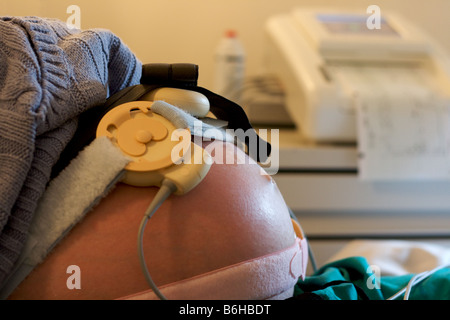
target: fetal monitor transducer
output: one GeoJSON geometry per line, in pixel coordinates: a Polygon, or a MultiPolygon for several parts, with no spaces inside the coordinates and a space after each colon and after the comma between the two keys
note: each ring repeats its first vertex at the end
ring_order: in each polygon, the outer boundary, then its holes
{"type": "MultiPolygon", "coordinates": [[[[147,209],[141,222],[138,234],[138,251],[141,267],[148,283],[156,295],[161,299],[167,299],[159,290],[150,275],[145,261],[143,249],[143,235],[146,224],[160,206],[172,193],[180,195],[189,191],[199,184],[208,172],[212,162],[209,153],[199,146],[190,141],[191,134],[188,128],[178,128],[170,121],[164,117],[152,111],[153,102],[144,100],[124,103],[110,110],[101,120],[97,128],[97,138],[104,136],[108,137],[131,160],[126,167],[122,182],[134,186],[155,186],[160,188],[155,197],[147,209]],[[178,130],[184,131],[185,134],[177,134],[178,130]],[[200,162],[197,155],[201,154],[200,162]],[[182,139],[189,139],[187,142],[182,139]]],[[[179,89],[171,89],[165,92],[169,95],[169,101],[174,102],[198,114],[206,115],[209,109],[201,95],[195,92],[179,89]],[[189,102],[186,106],[181,102],[183,98],[189,102]],[[177,92],[181,98],[176,98],[177,92]]],[[[158,96],[157,92],[147,95],[147,99],[158,97],[162,99],[165,94],[158,96]]]]}

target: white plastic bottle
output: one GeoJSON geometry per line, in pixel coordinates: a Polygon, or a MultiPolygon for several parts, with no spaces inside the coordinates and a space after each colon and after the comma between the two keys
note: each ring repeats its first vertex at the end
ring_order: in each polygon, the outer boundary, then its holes
{"type": "Polygon", "coordinates": [[[216,50],[215,57],[215,65],[214,92],[223,96],[228,99],[233,101],[239,104],[242,90],[245,68],[245,52],[235,30],[227,30],[225,35],[221,40],[216,50]]]}

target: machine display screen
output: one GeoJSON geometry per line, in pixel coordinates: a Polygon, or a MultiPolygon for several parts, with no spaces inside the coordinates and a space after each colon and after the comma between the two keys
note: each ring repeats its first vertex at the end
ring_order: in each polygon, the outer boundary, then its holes
{"type": "Polygon", "coordinates": [[[358,15],[350,15],[328,14],[318,14],[316,17],[319,22],[332,34],[350,34],[359,35],[396,36],[400,36],[384,18],[380,17],[380,23],[379,28],[370,29],[367,25],[367,21],[370,16],[358,15]]]}

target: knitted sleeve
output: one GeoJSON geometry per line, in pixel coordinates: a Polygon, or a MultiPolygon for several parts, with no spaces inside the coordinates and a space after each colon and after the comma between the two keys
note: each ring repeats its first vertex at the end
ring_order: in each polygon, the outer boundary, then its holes
{"type": "Polygon", "coordinates": [[[0,17],[0,284],[4,281],[18,257],[23,246],[33,213],[50,177],[52,167],[75,132],[78,114],[102,102],[110,95],[126,87],[139,83],[141,75],[141,63],[119,38],[109,31],[98,29],[82,31],[68,28],[65,24],[57,20],[32,17],[0,17]]]}

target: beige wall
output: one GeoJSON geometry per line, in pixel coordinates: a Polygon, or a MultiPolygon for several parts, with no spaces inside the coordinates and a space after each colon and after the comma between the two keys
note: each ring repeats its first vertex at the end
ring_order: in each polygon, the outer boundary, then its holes
{"type": "Polygon", "coordinates": [[[188,62],[200,64],[200,85],[211,86],[213,74],[213,53],[216,45],[224,30],[228,28],[235,28],[239,33],[247,53],[247,74],[255,74],[261,69],[263,54],[263,25],[266,19],[273,14],[287,12],[295,6],[326,6],[333,5],[365,11],[368,5],[373,4],[380,6],[381,10],[396,10],[431,34],[450,52],[450,0],[444,0],[307,0],[127,0],[0,0],[0,15],[32,15],[54,17],[66,21],[69,16],[65,11],[70,4],[77,4],[81,9],[81,25],[83,29],[98,27],[109,29],[122,38],[143,62],[188,62]]]}

